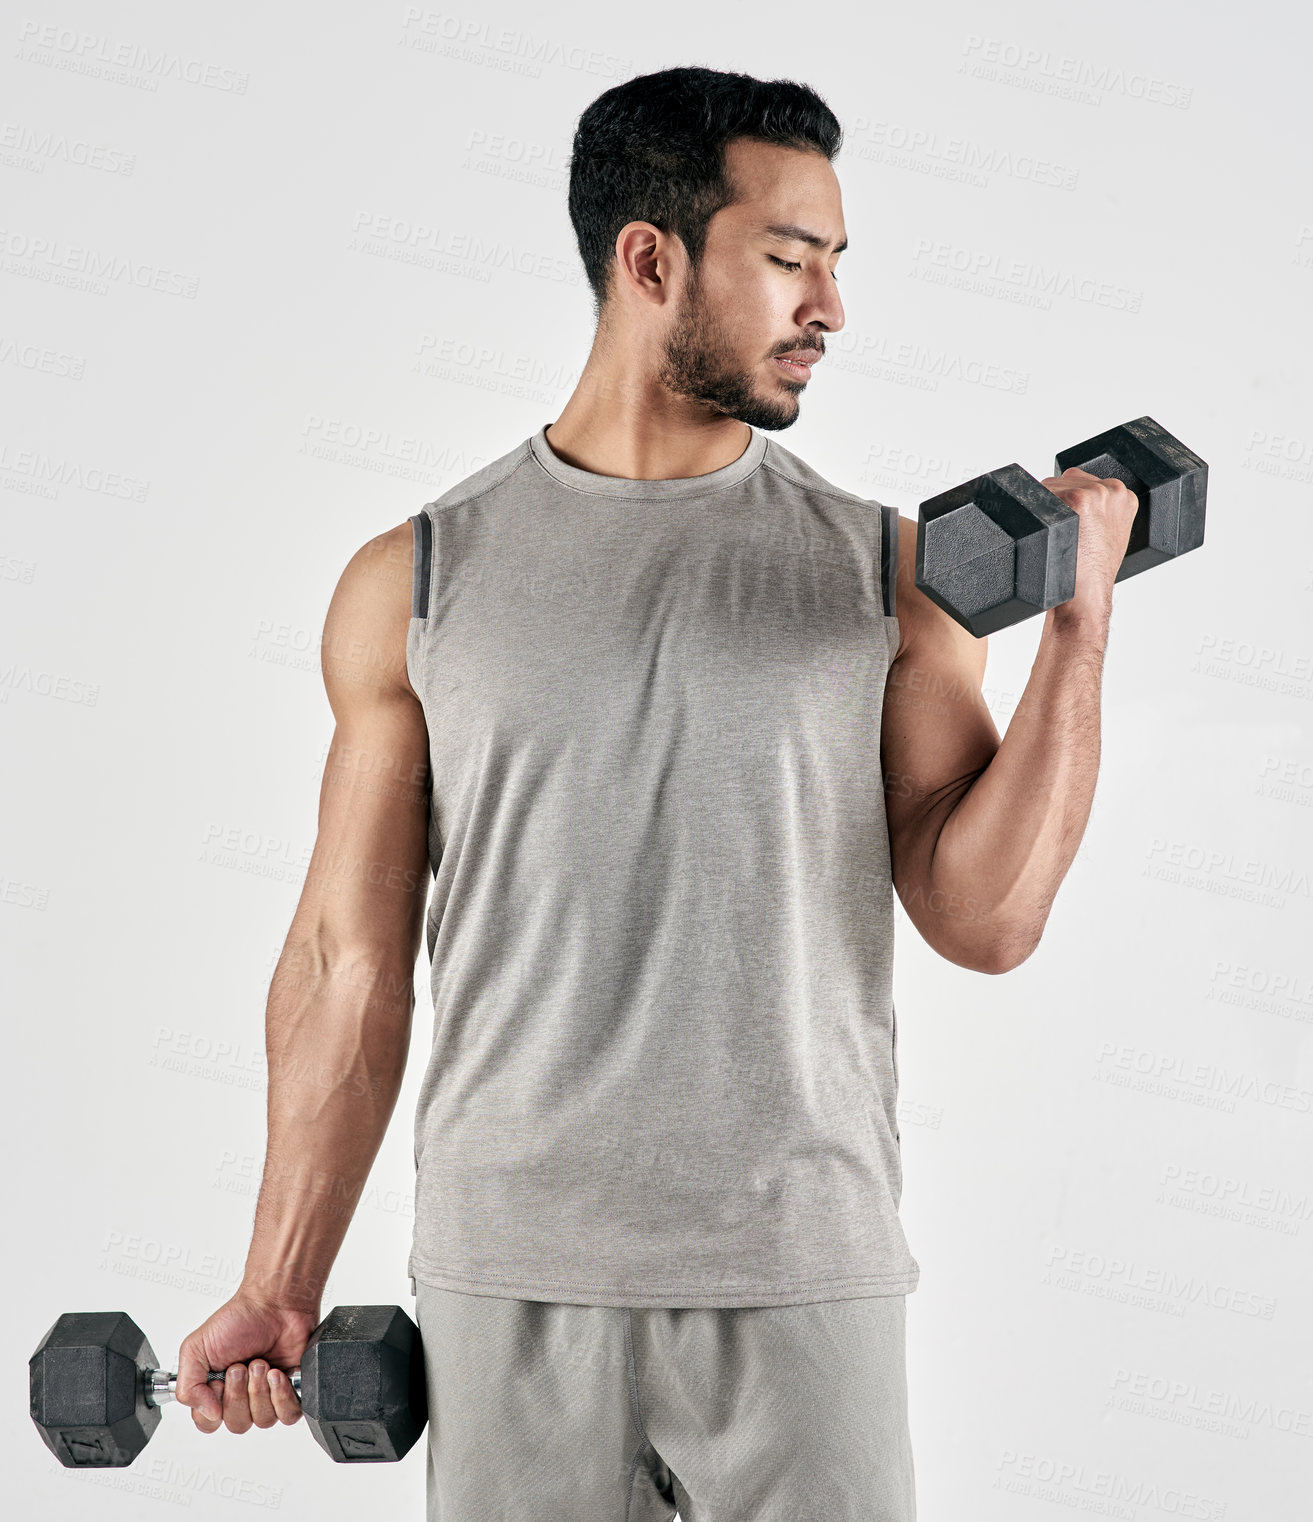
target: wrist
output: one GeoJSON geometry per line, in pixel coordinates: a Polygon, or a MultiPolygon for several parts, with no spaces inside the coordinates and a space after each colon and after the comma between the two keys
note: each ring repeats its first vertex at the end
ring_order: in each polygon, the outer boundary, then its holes
{"type": "Polygon", "coordinates": [[[300,1311],[317,1317],[325,1287],[325,1279],[303,1271],[284,1267],[269,1268],[248,1264],[237,1291],[237,1296],[247,1302],[269,1308],[300,1311]]]}
{"type": "Polygon", "coordinates": [[[1101,645],[1105,644],[1110,621],[1111,599],[1110,595],[1102,602],[1093,606],[1073,599],[1048,610],[1045,616],[1046,625],[1058,632],[1089,640],[1101,645]]]}

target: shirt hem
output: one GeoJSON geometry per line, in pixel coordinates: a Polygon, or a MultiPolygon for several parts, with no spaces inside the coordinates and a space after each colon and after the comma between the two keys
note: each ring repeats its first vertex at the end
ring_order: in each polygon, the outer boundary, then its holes
{"type": "Polygon", "coordinates": [[[919,1267],[894,1274],[843,1276],[827,1280],[809,1280],[787,1288],[765,1288],[748,1284],[710,1289],[676,1285],[627,1289],[614,1286],[582,1285],[576,1282],[502,1279],[491,1276],[472,1277],[429,1266],[413,1258],[406,1269],[412,1282],[456,1292],[500,1297],[635,1308],[668,1308],[679,1306],[722,1308],[803,1304],[913,1293],[919,1282],[919,1267]]]}

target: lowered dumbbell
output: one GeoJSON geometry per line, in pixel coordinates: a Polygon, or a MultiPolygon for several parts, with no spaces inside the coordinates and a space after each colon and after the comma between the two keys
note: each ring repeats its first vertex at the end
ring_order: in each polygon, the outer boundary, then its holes
{"type": "MultiPolygon", "coordinates": [[[[159,1425],[161,1405],[175,1400],[176,1374],[162,1370],[144,1334],[125,1312],[61,1314],[30,1359],[30,1413],[48,1447],[65,1467],[125,1467],[135,1460],[159,1425]]],[[[416,1441],[427,1422],[427,1397],[422,1347],[417,1326],[399,1306],[335,1307],[311,1334],[298,1369],[289,1374],[314,1438],[336,1462],[399,1461],[416,1441]]],[[[209,1380],[221,1380],[224,1374],[211,1371],[209,1380]]]]}
{"type": "MultiPolygon", "coordinates": [[[[1079,515],[1015,462],[968,481],[920,504],[914,584],[930,599],[979,639],[1069,600],[1075,593],[1079,515]]],[[[1120,479],[1134,492],[1139,505],[1116,581],[1199,547],[1204,536],[1207,463],[1146,415],[1097,435],[1056,455],[1055,475],[1072,466],[1104,479],[1120,479]]]]}

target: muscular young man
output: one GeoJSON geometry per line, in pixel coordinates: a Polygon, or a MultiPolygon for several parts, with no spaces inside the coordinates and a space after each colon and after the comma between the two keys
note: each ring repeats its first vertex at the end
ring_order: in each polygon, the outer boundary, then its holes
{"type": "Polygon", "coordinates": [[[844,322],[837,271],[847,240],[834,160],[840,124],[806,86],[690,67],[629,80],[589,105],[576,133],[568,202],[599,319],[586,369],[559,417],[355,553],[334,592],[323,636],[323,674],[336,721],[311,868],[268,999],[269,1137],[265,1174],[243,1287],[182,1345],[178,1394],[202,1432],[296,1421],[300,1409],[287,1378],[319,1316],[322,1288],[394,1106],[410,1039],[412,969],[423,939],[431,956],[435,1031],[417,1113],[413,1277],[429,1382],[428,1489],[431,1518],[720,1522],[810,1518],[907,1522],[916,1515],[904,1361],[905,1300],[920,1272],[903,1236],[892,965],[895,893],[929,946],[964,969],[1005,974],[1032,953],[1087,823],[1099,758],[1099,691],[1112,588],[1136,507],[1127,487],[1073,470],[1045,482],[1082,516],[1076,597],[1048,612],[1028,688],[1001,742],[980,691],[987,649],[915,589],[915,521],[832,483],[772,437],[797,420],[812,370],[844,322]]]}

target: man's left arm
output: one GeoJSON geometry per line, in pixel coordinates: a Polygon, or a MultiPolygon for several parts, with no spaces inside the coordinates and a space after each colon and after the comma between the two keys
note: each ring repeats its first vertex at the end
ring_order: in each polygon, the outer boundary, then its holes
{"type": "Polygon", "coordinates": [[[1041,640],[1025,691],[1000,742],[980,691],[987,643],[968,634],[914,586],[916,523],[900,517],[899,565],[895,601],[900,638],[886,686],[881,742],[894,883],[906,911],[927,943],[953,963],[981,972],[1002,973],[1019,966],[1037,947],[1059,887],[1078,849],[1090,812],[1099,767],[1101,681],[1114,581],[1134,519],[1136,500],[1122,482],[1101,480],[1075,468],[1042,482],[1081,516],[1075,597],[1045,614],[1041,640]]]}

